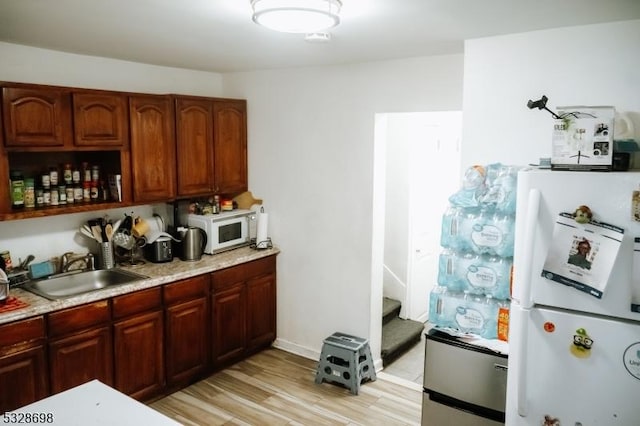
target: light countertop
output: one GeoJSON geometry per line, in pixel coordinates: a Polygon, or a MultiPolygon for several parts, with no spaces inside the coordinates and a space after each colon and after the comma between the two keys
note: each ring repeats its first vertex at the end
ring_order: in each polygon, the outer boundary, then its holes
{"type": "Polygon", "coordinates": [[[200,261],[182,261],[176,258],[171,262],[163,263],[155,263],[147,262],[140,265],[120,267],[123,269],[147,276],[149,278],[128,284],[111,287],[64,299],[52,301],[19,288],[11,288],[10,295],[28,304],[29,306],[0,314],[0,324],[7,323],[27,318],[116,296],[169,283],[226,268],[280,253],[278,248],[258,250],[247,247],[244,247],[213,255],[203,255],[200,261]]]}
{"type": "Polygon", "coordinates": [[[179,423],[139,402],[96,380],[94,380],[25,406],[4,415],[0,418],[0,424],[46,424],[71,426],[102,425],[136,426],[141,425],[168,426],[180,425],[179,423]]]}

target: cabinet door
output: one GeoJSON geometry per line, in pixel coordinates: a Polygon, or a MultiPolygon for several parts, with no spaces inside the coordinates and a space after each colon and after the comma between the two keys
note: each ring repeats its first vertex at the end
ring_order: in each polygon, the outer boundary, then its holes
{"type": "Polygon", "coordinates": [[[208,358],[208,305],[206,296],[197,299],[174,305],[166,308],[166,322],[165,326],[166,334],[166,370],[168,386],[178,386],[187,385],[195,379],[203,375],[207,368],[208,358]]]}
{"type": "Polygon", "coordinates": [[[213,161],[214,162],[212,101],[204,99],[176,98],[176,132],[177,154],[177,192],[179,196],[203,195],[214,193],[213,161]]]}
{"type": "Polygon", "coordinates": [[[0,356],[0,412],[9,411],[31,403],[48,396],[48,385],[45,361],[45,351],[44,346],[38,345],[33,347],[29,347],[20,351],[0,356]]]}
{"type": "Polygon", "coordinates": [[[247,316],[248,350],[251,351],[258,348],[270,345],[276,336],[276,278],[275,273],[251,279],[247,281],[247,316]]]}
{"type": "Polygon", "coordinates": [[[111,332],[110,327],[102,327],[49,342],[49,357],[51,392],[53,394],[63,391],[92,380],[97,379],[106,384],[112,386],[113,382],[113,350],[111,332]]]}
{"type": "Polygon", "coordinates": [[[175,174],[176,163],[175,158],[176,150],[175,143],[173,110],[169,96],[135,96],[130,98],[131,154],[133,197],[135,202],[144,202],[165,201],[175,198],[176,191],[175,174]]]}
{"type": "Polygon", "coordinates": [[[212,350],[214,367],[218,367],[240,358],[244,353],[246,346],[246,291],[244,282],[240,282],[219,292],[214,292],[212,305],[213,317],[212,350]]]}
{"type": "Polygon", "coordinates": [[[246,100],[215,100],[214,105],[214,168],[216,192],[223,194],[236,195],[247,190],[248,186],[247,165],[247,147],[246,100]]]}
{"type": "Polygon", "coordinates": [[[50,88],[4,87],[2,91],[3,103],[3,115],[5,131],[5,143],[7,147],[62,147],[66,145],[71,145],[71,115],[69,93],[65,89],[50,88]]]}
{"type": "Polygon", "coordinates": [[[125,94],[86,91],[88,92],[73,92],[74,136],[75,145],[80,146],[128,146],[128,129],[127,100],[125,94]]]}
{"type": "Polygon", "coordinates": [[[115,355],[114,372],[114,384],[116,389],[138,400],[145,400],[159,394],[164,388],[163,326],[163,315],[162,310],[156,311],[132,317],[114,324],[114,349],[115,355]]]}

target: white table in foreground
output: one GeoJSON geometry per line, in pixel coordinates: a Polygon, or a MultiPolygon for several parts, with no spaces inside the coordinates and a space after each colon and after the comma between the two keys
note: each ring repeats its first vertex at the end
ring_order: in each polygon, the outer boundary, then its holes
{"type": "Polygon", "coordinates": [[[134,426],[146,425],[163,426],[175,426],[181,424],[97,380],[94,380],[81,385],[41,400],[0,416],[0,425],[21,424],[79,426],[103,425],[134,426]],[[28,422],[25,416],[30,416],[28,422]]]}

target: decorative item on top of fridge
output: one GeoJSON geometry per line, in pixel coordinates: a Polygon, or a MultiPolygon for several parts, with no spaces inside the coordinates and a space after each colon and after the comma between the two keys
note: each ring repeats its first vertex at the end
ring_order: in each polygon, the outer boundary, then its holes
{"type": "MultiPolygon", "coordinates": [[[[574,106],[558,107],[557,114],[546,107],[548,99],[544,94],[540,99],[535,101],[529,100],[527,104],[528,108],[548,111],[553,117],[551,168],[555,170],[627,170],[629,166],[629,152],[614,153],[614,125],[616,121],[616,112],[614,106],[574,106]]],[[[624,123],[631,123],[629,119],[624,123]]]]}
{"type": "Polygon", "coordinates": [[[518,167],[496,163],[485,166],[478,165],[468,168],[464,175],[461,188],[449,198],[450,205],[442,219],[441,245],[443,249],[440,255],[437,286],[430,293],[429,321],[436,326],[476,335],[488,339],[507,340],[510,283],[513,260],[517,179],[518,167]]]}

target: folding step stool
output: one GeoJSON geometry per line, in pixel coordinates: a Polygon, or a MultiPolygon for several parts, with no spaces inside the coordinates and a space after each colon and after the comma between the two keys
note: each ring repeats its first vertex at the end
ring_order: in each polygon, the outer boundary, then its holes
{"type": "Polygon", "coordinates": [[[325,380],[329,382],[339,383],[349,388],[352,394],[358,395],[360,386],[363,380],[367,380],[376,381],[376,374],[372,359],[368,341],[369,340],[337,332],[323,340],[323,345],[315,379],[315,383],[320,384],[325,380]]]}

